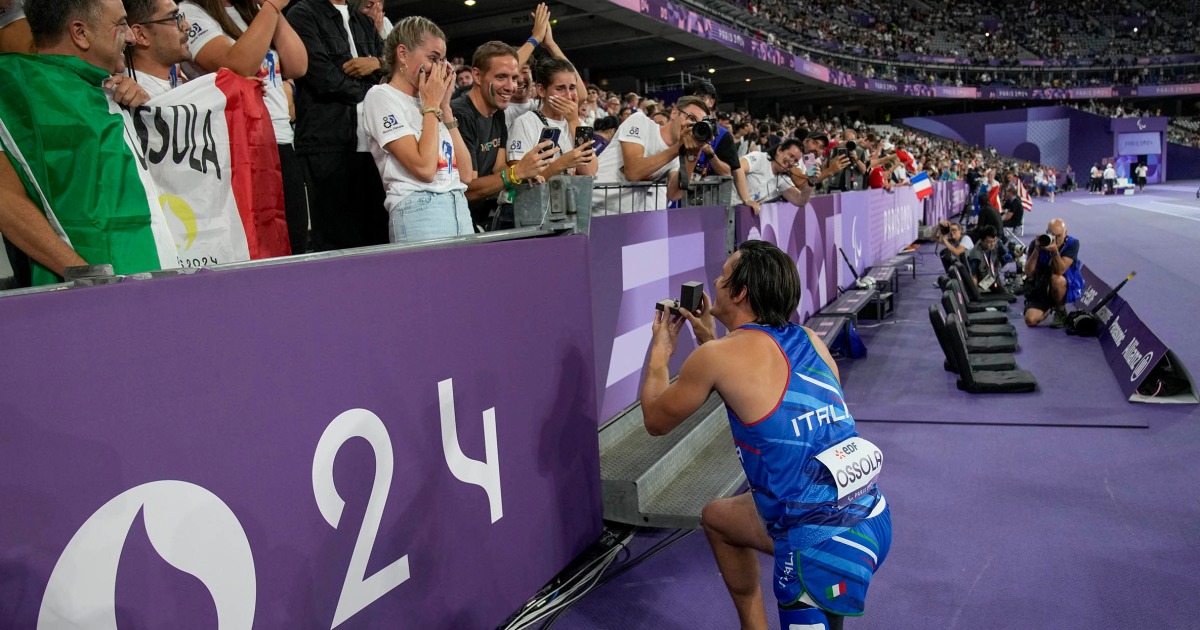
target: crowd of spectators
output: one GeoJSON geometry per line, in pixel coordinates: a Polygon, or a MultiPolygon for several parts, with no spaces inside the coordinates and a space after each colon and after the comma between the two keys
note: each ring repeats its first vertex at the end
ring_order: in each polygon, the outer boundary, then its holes
{"type": "Polygon", "coordinates": [[[1093,6],[1062,0],[994,4],[977,0],[962,0],[946,11],[919,4],[908,5],[869,0],[850,4],[826,0],[726,0],[735,18],[759,18],[755,35],[771,44],[830,67],[869,78],[937,85],[988,85],[1030,88],[1062,88],[1107,85],[1130,86],[1190,82],[1200,75],[1197,61],[1140,63],[1138,58],[1200,54],[1200,5],[1149,0],[1093,6]],[[913,56],[970,60],[972,64],[962,66],[913,60],[913,56]],[[1051,60],[1047,67],[1036,69],[1019,66],[1021,61],[1051,60]]]}
{"type": "MultiPolygon", "coordinates": [[[[260,81],[279,147],[292,253],[319,251],[446,237],[512,226],[514,193],[558,174],[596,175],[598,185],[659,182],[665,190],[662,199],[647,199],[646,207],[660,208],[680,199],[689,179],[710,175],[731,176],[735,182],[733,201],[753,206],[779,198],[801,205],[813,194],[904,186],[920,171],[935,180],[994,181],[1006,172],[1030,182],[1057,181],[1056,165],[1019,164],[985,149],[896,128],[876,128],[833,111],[773,118],[719,109],[716,89],[705,79],[690,82],[682,99],[668,103],[632,92],[617,93],[585,82],[555,38],[548,7],[537,6],[529,39],[516,45],[492,41],[479,46],[470,58],[447,58],[447,37],[437,25],[419,16],[387,21],[378,0],[357,0],[348,7],[328,0],[270,0],[261,5],[241,0],[226,8],[212,0],[123,0],[126,22],[115,50],[132,41],[124,60],[103,58],[45,20],[73,19],[70,7],[113,3],[100,0],[8,0],[10,7],[23,5],[38,25],[31,37],[39,49],[56,40],[59,54],[74,55],[114,75],[107,88],[116,104],[134,108],[192,78],[224,68],[260,81]],[[713,125],[708,139],[694,133],[698,125],[713,125]]],[[[818,0],[803,14],[776,0],[762,0],[753,11],[789,11],[789,24],[824,37],[864,38],[877,55],[913,45],[946,25],[937,20],[911,22],[907,10],[871,1],[852,11],[837,3],[818,0]]],[[[37,259],[58,273],[79,256],[46,257],[38,244],[58,237],[47,225],[22,235],[30,222],[0,222],[37,259]]],[[[34,199],[14,177],[5,193],[34,199]]],[[[1195,126],[1178,128],[1178,134],[1200,133],[1195,126]]]]}
{"type": "Polygon", "coordinates": [[[1195,148],[1200,148],[1200,118],[1196,117],[1188,118],[1173,118],[1170,122],[1168,130],[1168,141],[1171,142],[1195,148]]]}

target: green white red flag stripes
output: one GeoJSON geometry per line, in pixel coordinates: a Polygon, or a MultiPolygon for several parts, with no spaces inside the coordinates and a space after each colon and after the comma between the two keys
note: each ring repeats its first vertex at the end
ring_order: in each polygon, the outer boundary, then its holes
{"type": "MultiPolygon", "coordinates": [[[[22,183],[27,196],[40,208],[57,234],[91,264],[110,263],[118,275],[181,266],[199,266],[289,254],[277,147],[258,83],[226,72],[205,76],[149,102],[132,113],[111,103],[101,86],[108,74],[74,57],[54,55],[4,55],[0,57],[0,144],[22,183]]],[[[59,281],[51,271],[34,263],[34,285],[59,281]]]]}

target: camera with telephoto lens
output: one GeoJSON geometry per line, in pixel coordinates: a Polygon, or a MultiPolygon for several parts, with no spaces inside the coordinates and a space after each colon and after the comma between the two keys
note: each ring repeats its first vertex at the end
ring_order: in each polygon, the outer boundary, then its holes
{"type": "Polygon", "coordinates": [[[1056,238],[1054,234],[1050,233],[1044,233],[1046,234],[1039,235],[1036,240],[1039,246],[1044,248],[1049,246],[1054,243],[1056,238]]]}
{"type": "Polygon", "coordinates": [[[841,155],[849,158],[857,149],[857,143],[851,140],[848,140],[834,150],[834,155],[841,155]]]}
{"type": "Polygon", "coordinates": [[[694,139],[700,142],[709,142],[715,137],[716,129],[716,120],[710,117],[706,117],[692,124],[691,132],[694,139]]]}

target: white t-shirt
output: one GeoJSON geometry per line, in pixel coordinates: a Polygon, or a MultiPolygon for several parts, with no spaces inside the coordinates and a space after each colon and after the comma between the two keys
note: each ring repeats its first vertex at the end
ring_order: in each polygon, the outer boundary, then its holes
{"type": "Polygon", "coordinates": [[[1110,166],[1105,168],[1103,172],[1103,179],[1116,179],[1117,175],[1115,169],[1110,166]]]}
{"type": "MultiPolygon", "coordinates": [[[[271,117],[276,139],[278,144],[292,144],[295,134],[291,126],[287,97],[283,85],[283,78],[280,73],[278,52],[269,47],[267,53],[256,76],[264,83],[264,100],[271,117]]],[[[199,51],[216,37],[225,37],[232,43],[236,41],[224,34],[218,23],[199,6],[191,2],[184,2],[178,5],[180,11],[191,25],[188,34],[189,51],[193,61],[184,63],[183,68],[186,75],[194,78],[208,73],[193,62],[199,51]]],[[[249,27],[233,7],[226,7],[226,11],[233,23],[244,31],[249,27]]]]}
{"type": "Polygon", "coordinates": [[[359,57],[357,50],[350,25],[350,21],[349,7],[345,4],[333,4],[333,7],[340,13],[349,44],[351,57],[359,57]]]}
{"type": "Polygon", "coordinates": [[[168,79],[164,80],[143,72],[136,73],[135,80],[147,93],[150,98],[156,97],[166,93],[183,83],[176,66],[172,66],[170,74],[168,79]]]}
{"type": "Polygon", "coordinates": [[[20,19],[24,19],[25,15],[23,9],[23,4],[24,0],[12,0],[10,5],[6,8],[0,6],[0,28],[3,28],[20,19]]]}
{"type": "Polygon", "coordinates": [[[770,156],[763,152],[749,152],[743,159],[747,162],[748,167],[745,171],[748,191],[753,201],[760,201],[774,199],[782,196],[783,192],[795,186],[787,175],[776,175],[772,169],[770,156]]]}
{"type": "MultiPolygon", "coordinates": [[[[511,127],[508,133],[508,144],[506,148],[506,156],[509,161],[514,161],[522,159],[526,153],[539,143],[544,125],[536,112],[530,110],[518,118],[511,127]]],[[[560,130],[558,149],[550,159],[555,159],[563,153],[571,151],[574,147],[573,138],[569,130],[569,125],[566,120],[556,120],[547,118],[547,123],[551,126],[560,130]]]]}
{"type": "Polygon", "coordinates": [[[1146,177],[1148,172],[1148,168],[1145,164],[1140,164],[1136,169],[1136,176],[1141,177],[1146,177]]]}
{"type": "Polygon", "coordinates": [[[535,103],[535,99],[531,99],[524,103],[509,103],[504,111],[505,113],[506,126],[510,135],[513,126],[516,120],[524,114],[533,110],[535,103]]]}
{"type": "Polygon", "coordinates": [[[461,181],[451,135],[444,124],[439,124],[438,168],[433,182],[427,183],[415,178],[386,147],[389,143],[411,135],[419,142],[424,121],[420,111],[422,105],[419,98],[410,96],[387,84],[371,87],[364,100],[364,125],[370,138],[370,150],[374,158],[386,191],[385,205],[389,211],[398,202],[414,192],[422,191],[440,193],[466,189],[466,185],[461,181]]]}
{"type": "MultiPolygon", "coordinates": [[[[642,112],[634,112],[619,126],[610,146],[600,155],[595,185],[629,183],[624,173],[624,157],[620,143],[625,142],[641,145],[643,157],[657,154],[667,149],[669,145],[662,138],[660,126],[642,112]]],[[[595,189],[593,195],[593,215],[600,216],[611,210],[612,214],[666,208],[666,187],[655,189],[636,190],[613,190],[595,189]]],[[[669,173],[679,169],[678,159],[672,159],[652,174],[650,181],[665,180],[669,173]]]]}

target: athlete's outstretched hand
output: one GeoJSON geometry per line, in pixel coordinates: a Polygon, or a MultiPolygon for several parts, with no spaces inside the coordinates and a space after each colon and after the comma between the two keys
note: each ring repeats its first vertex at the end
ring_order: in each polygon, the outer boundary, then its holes
{"type": "Polygon", "coordinates": [[[685,320],[684,316],[677,313],[673,314],[668,308],[661,310],[656,310],[655,318],[653,324],[652,350],[657,349],[664,351],[668,357],[674,354],[677,344],[678,336],[685,320]]]}
{"type": "Polygon", "coordinates": [[[679,312],[690,323],[698,345],[702,344],[715,338],[715,331],[714,318],[711,312],[711,303],[709,297],[706,292],[702,294],[702,303],[700,309],[694,313],[680,308],[679,312]]]}

